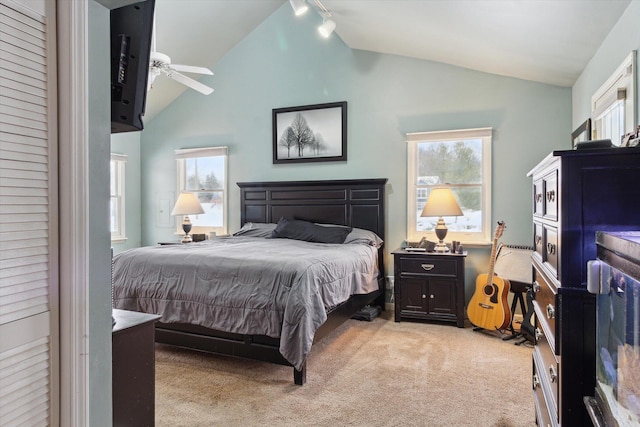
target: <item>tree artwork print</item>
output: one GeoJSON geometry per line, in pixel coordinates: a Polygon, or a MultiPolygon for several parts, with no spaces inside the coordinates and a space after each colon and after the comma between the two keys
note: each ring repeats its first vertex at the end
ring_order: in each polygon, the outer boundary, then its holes
{"type": "Polygon", "coordinates": [[[273,149],[274,163],[288,163],[322,161],[346,161],[346,102],[339,103],[325,104],[278,109],[273,109],[273,149]]]}

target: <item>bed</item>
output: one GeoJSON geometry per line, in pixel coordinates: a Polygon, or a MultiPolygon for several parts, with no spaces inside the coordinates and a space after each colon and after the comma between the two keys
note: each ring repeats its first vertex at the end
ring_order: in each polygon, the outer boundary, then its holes
{"type": "Polygon", "coordinates": [[[141,248],[126,251],[114,257],[114,307],[159,314],[163,317],[156,325],[156,342],[220,354],[271,362],[293,367],[295,384],[303,385],[306,380],[306,359],[313,343],[321,339],[368,304],[385,307],[385,280],[382,241],[367,240],[370,234],[384,238],[384,187],[386,179],[238,183],[241,193],[241,230],[234,236],[185,245],[141,248]],[[203,291],[196,282],[216,283],[203,291]],[[219,285],[223,279],[231,281],[227,288],[219,285]],[[275,229],[277,238],[266,238],[275,229]],[[261,276],[257,280],[253,274],[254,269],[261,276]],[[259,282],[254,290],[248,285],[259,282]],[[364,235],[368,244],[360,244],[364,235]]]}

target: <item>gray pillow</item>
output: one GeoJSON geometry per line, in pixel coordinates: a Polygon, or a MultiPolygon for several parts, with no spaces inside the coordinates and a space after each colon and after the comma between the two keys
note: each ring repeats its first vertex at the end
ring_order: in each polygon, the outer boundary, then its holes
{"type": "Polygon", "coordinates": [[[352,231],[352,227],[347,227],[337,226],[333,227],[329,226],[322,226],[306,221],[281,218],[278,223],[272,234],[271,238],[286,238],[311,242],[324,243],[335,243],[339,244],[344,243],[346,237],[352,231]]]}
{"type": "Polygon", "coordinates": [[[344,242],[346,244],[350,243],[357,244],[364,244],[380,248],[384,241],[375,233],[371,231],[357,228],[353,228],[351,232],[347,236],[344,242]]]}
{"type": "Polygon", "coordinates": [[[276,224],[272,223],[260,223],[246,222],[244,226],[233,234],[233,236],[238,236],[259,237],[270,238],[274,229],[276,228],[276,224]]]}
{"type": "MultiPolygon", "coordinates": [[[[375,233],[371,231],[353,227],[350,233],[348,234],[343,243],[348,244],[352,243],[355,244],[365,244],[370,246],[374,246],[379,248],[383,244],[383,240],[375,233]]],[[[327,227],[341,227],[348,228],[350,227],[340,225],[316,223],[316,225],[327,227]]]]}

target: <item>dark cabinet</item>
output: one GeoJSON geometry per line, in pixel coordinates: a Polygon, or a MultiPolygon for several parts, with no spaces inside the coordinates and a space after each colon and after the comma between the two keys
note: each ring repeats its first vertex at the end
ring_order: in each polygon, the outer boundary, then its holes
{"type": "Polygon", "coordinates": [[[464,327],[464,261],[466,254],[454,254],[420,253],[397,250],[393,252],[394,258],[394,277],[395,322],[405,319],[436,320],[454,322],[460,327],[464,327]]]}
{"type": "Polygon", "coordinates": [[[115,322],[112,332],[112,379],[113,427],[148,427],[154,425],[155,409],[155,334],[154,329],[156,321],[160,316],[123,310],[113,309],[113,318],[115,322]]]}
{"type": "Polygon", "coordinates": [[[635,148],[615,148],[611,149],[590,149],[552,152],[527,175],[532,178],[533,206],[533,245],[535,250],[532,256],[535,325],[535,345],[533,355],[533,389],[537,425],[590,426],[591,422],[583,403],[583,397],[593,394],[595,382],[595,297],[586,291],[587,261],[596,258],[596,232],[623,230],[637,227],[640,221],[640,150],[635,148]]]}

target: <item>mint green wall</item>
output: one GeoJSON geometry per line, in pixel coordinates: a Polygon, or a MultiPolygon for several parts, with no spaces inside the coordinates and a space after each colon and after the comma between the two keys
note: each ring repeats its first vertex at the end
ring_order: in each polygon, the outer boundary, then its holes
{"type": "Polygon", "coordinates": [[[141,199],[140,176],[141,171],[140,164],[140,138],[141,132],[129,132],[127,133],[111,134],[111,153],[122,154],[127,156],[127,161],[125,169],[125,180],[126,184],[125,195],[125,231],[127,239],[125,243],[111,243],[115,254],[124,250],[142,246],[141,233],[141,199]]]}
{"type": "MultiPolygon", "coordinates": [[[[591,116],[591,97],[600,86],[606,81],[629,54],[633,50],[640,51],[640,0],[632,0],[622,16],[606,38],[583,72],[574,85],[572,91],[572,107],[573,111],[572,124],[574,129],[591,116]]],[[[636,90],[636,104],[638,103],[638,90],[640,86],[640,73],[636,71],[637,75],[636,90]]],[[[636,125],[640,124],[640,108],[636,105],[636,125]]]]}
{"type": "MultiPolygon", "coordinates": [[[[87,84],[91,89],[87,105],[88,109],[88,121],[86,150],[88,173],[88,188],[87,199],[88,223],[87,246],[78,249],[86,251],[88,262],[87,278],[89,282],[87,288],[87,302],[88,322],[87,334],[88,358],[87,362],[89,401],[88,414],[90,426],[110,426],[112,418],[111,369],[111,335],[112,331],[111,316],[111,288],[109,214],[109,155],[110,114],[109,51],[109,10],[94,1],[89,1],[87,9],[88,32],[88,77],[87,84]]],[[[64,159],[61,159],[61,167],[65,167],[64,159]]]]}
{"type": "MultiPolygon", "coordinates": [[[[216,89],[209,97],[189,90],[149,123],[141,134],[142,244],[151,245],[162,239],[175,239],[173,227],[158,227],[158,198],[176,191],[174,149],[221,145],[229,146],[229,231],[236,231],[240,225],[238,181],[296,180],[385,177],[389,179],[387,187],[387,272],[393,271],[388,253],[400,245],[406,234],[406,144],[403,136],[408,132],[494,127],[493,166],[493,220],[505,220],[508,227],[501,241],[528,245],[531,240],[531,183],[525,174],[552,149],[570,149],[571,113],[571,89],[488,74],[433,62],[350,49],[335,34],[327,40],[320,37],[315,29],[322,19],[311,13],[301,19],[295,18],[287,2],[259,27],[212,67],[215,75],[201,80],[216,89]],[[283,165],[272,165],[271,112],[273,108],[322,103],[348,101],[348,162],[283,165]]],[[[476,274],[487,270],[489,249],[485,247],[471,250],[467,263],[468,299],[476,274]]]]}

